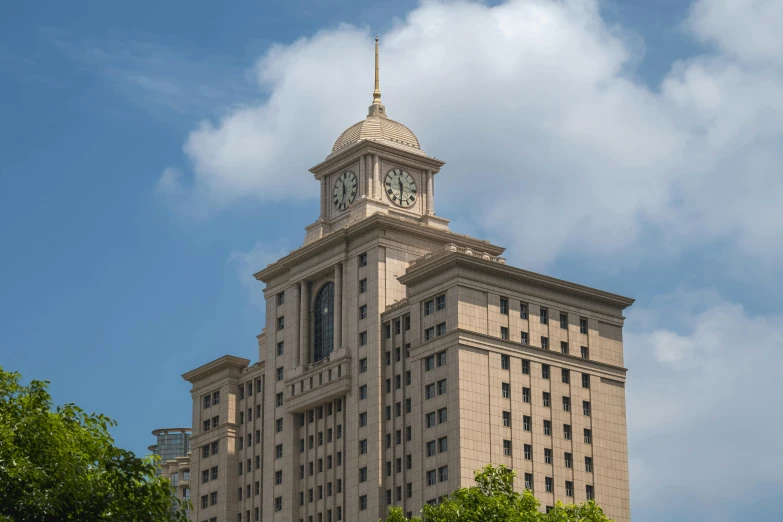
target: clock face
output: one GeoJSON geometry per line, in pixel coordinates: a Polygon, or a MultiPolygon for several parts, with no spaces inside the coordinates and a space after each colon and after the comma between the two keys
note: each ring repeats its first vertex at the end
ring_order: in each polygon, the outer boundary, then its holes
{"type": "Polygon", "coordinates": [[[346,171],[338,175],[334,185],[333,194],[333,201],[336,208],[340,210],[344,210],[355,200],[358,189],[358,185],[357,178],[354,172],[350,171],[346,171]]]}
{"type": "Polygon", "coordinates": [[[388,172],[385,177],[385,191],[390,200],[397,205],[407,209],[416,201],[417,189],[414,179],[407,171],[400,169],[393,169],[388,172]]]}

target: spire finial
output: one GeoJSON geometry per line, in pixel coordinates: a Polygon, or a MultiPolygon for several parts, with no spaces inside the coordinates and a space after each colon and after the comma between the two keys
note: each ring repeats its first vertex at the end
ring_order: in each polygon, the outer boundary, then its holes
{"type": "Polygon", "coordinates": [[[386,117],[385,109],[381,101],[381,93],[379,87],[379,51],[378,53],[379,41],[378,36],[376,31],[375,42],[375,81],[373,95],[373,102],[369,109],[369,116],[375,116],[386,117]]]}

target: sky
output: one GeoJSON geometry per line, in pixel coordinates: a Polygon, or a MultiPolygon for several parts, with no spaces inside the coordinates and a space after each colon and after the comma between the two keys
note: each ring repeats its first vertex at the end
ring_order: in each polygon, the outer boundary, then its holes
{"type": "Polygon", "coordinates": [[[783,360],[783,209],[783,3],[778,0],[516,0],[489,2],[332,0],[110,3],[95,0],[80,2],[5,2],[0,9],[0,363],[30,379],[49,380],[56,403],[73,402],[116,419],[116,443],[143,455],[153,441],[152,428],[190,425],[190,387],[179,375],[225,354],[257,359],[256,337],[264,323],[262,287],[251,274],[302,244],[305,226],[317,219],[319,186],[307,169],[323,160],[341,131],[364,117],[371,99],[375,32],[381,41],[381,91],[389,116],[413,129],[426,152],[447,162],[438,177],[436,213],[451,220],[451,229],[505,245],[509,264],[635,298],[626,315],[625,343],[632,516],[635,521],[782,521],[783,457],[774,447],[783,424],[777,379],[783,360]]]}

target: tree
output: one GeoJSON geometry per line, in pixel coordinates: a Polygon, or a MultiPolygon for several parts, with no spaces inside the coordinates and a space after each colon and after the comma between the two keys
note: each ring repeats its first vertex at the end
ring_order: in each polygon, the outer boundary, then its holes
{"type": "Polygon", "coordinates": [[[173,494],[169,480],[156,477],[154,461],[151,457],[139,458],[131,452],[116,447],[108,429],[117,425],[115,421],[101,414],[87,414],[73,403],[53,408],[53,402],[47,390],[49,381],[32,381],[29,386],[20,385],[20,373],[6,371],[0,366],[0,521],[84,521],[187,521],[187,506],[173,494]]]}
{"type": "MultiPolygon", "coordinates": [[[[539,502],[530,491],[526,490],[521,494],[514,491],[513,484],[515,473],[504,466],[495,467],[489,464],[475,473],[476,486],[468,488],[460,488],[436,506],[426,505],[422,511],[425,522],[484,522],[488,521],[501,522],[611,522],[593,500],[578,505],[558,503],[547,515],[539,511],[539,502]]],[[[399,507],[391,507],[386,522],[408,522],[399,507]]],[[[419,518],[415,517],[409,522],[420,522],[419,518]]]]}

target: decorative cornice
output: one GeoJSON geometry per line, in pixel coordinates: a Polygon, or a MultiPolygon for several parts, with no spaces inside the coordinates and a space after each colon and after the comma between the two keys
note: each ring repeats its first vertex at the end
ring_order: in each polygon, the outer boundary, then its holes
{"type": "Polygon", "coordinates": [[[246,368],[250,362],[250,360],[229,355],[225,355],[198,368],[190,371],[182,375],[182,378],[192,383],[203,379],[208,376],[225,369],[235,368],[241,371],[246,368]]]}
{"type": "Polygon", "coordinates": [[[355,162],[360,154],[377,154],[385,159],[392,159],[413,165],[424,170],[430,170],[436,174],[445,162],[421,153],[416,153],[381,142],[364,140],[343,148],[327,157],[324,161],[311,168],[310,171],[318,180],[323,174],[338,170],[341,166],[355,162]]]}
{"type": "Polygon", "coordinates": [[[489,242],[458,234],[445,230],[436,229],[423,225],[382,214],[377,214],[353,223],[348,226],[337,230],[324,237],[293,251],[288,255],[254,274],[255,279],[266,283],[286,272],[298,264],[351,239],[376,229],[399,232],[445,245],[453,243],[467,246],[477,250],[487,251],[494,255],[499,255],[506,249],[493,245],[489,242]]]}
{"type": "Polygon", "coordinates": [[[436,275],[453,268],[463,268],[477,271],[562,293],[624,309],[634,303],[634,299],[603,291],[513,267],[486,259],[479,258],[462,252],[446,251],[418,261],[409,267],[404,275],[397,279],[406,286],[412,286],[429,279],[436,275]]]}

